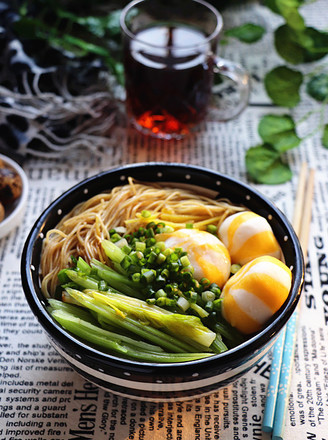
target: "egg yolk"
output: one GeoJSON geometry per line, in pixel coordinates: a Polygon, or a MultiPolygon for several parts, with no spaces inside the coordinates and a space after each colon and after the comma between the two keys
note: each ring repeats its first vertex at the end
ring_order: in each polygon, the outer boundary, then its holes
{"type": "Polygon", "coordinates": [[[257,257],[267,255],[280,259],[282,255],[280,247],[269,224],[266,219],[250,211],[244,211],[232,215],[226,218],[220,226],[218,235],[229,251],[232,263],[243,265],[257,257]]]}
{"type": "Polygon", "coordinates": [[[222,291],[222,313],[224,318],[234,327],[245,334],[250,334],[260,330],[268,319],[281,307],[287,298],[291,287],[292,277],[290,269],[283,263],[279,260],[270,256],[265,256],[257,258],[246,264],[234,275],[227,282],[222,291]]]}
{"type": "Polygon", "coordinates": [[[206,277],[211,283],[215,283],[221,288],[228,279],[230,275],[231,262],[228,251],[222,242],[215,236],[207,232],[195,229],[181,229],[169,234],[159,234],[158,239],[165,242],[166,247],[173,249],[179,247],[183,249],[187,254],[189,260],[194,269],[194,277],[198,280],[206,277]]]}

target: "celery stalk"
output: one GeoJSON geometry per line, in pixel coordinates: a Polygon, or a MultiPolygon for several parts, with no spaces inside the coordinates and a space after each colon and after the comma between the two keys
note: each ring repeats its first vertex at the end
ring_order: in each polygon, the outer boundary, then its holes
{"type": "Polygon", "coordinates": [[[140,346],[136,345],[136,341],[127,342],[126,338],[124,339],[119,335],[114,339],[112,334],[78,318],[62,310],[54,310],[51,315],[67,330],[84,340],[100,347],[103,349],[128,357],[146,362],[163,362],[167,363],[184,362],[199,359],[210,356],[210,353],[170,353],[155,351],[142,350],[140,346]]]}
{"type": "Polygon", "coordinates": [[[145,301],[140,300],[116,293],[91,291],[90,293],[94,298],[103,303],[114,307],[126,313],[130,316],[138,319],[150,325],[155,328],[161,328],[180,339],[187,341],[194,342],[204,347],[210,347],[216,336],[216,334],[202,324],[201,320],[197,316],[177,314],[156,306],[147,304],[145,301]]]}
{"type": "Polygon", "coordinates": [[[153,343],[162,347],[167,350],[178,353],[181,352],[195,352],[195,347],[177,339],[176,338],[148,325],[144,325],[147,323],[142,323],[138,320],[125,315],[116,308],[108,306],[92,297],[86,293],[76,290],[77,289],[66,288],[67,293],[82,305],[106,318],[111,324],[119,328],[123,328],[153,343]]]}
{"type": "Polygon", "coordinates": [[[126,255],[121,249],[112,242],[109,240],[103,240],[101,243],[105,253],[111,261],[118,263],[119,263],[123,260],[126,255]]]}

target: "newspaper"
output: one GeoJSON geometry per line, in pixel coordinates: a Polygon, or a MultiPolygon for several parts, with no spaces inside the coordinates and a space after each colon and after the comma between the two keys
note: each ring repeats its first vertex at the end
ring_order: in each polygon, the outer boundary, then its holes
{"type": "MultiPolygon", "coordinates": [[[[26,214],[20,226],[0,241],[0,440],[218,440],[266,440],[271,437],[261,430],[272,357],[271,351],[247,374],[232,384],[206,397],[185,402],[153,403],[130,400],[110,393],[85,380],[74,371],[52,347],[25,300],[20,277],[20,257],[24,242],[32,225],[44,208],[64,191],[81,180],[98,172],[129,163],[156,161],[187,163],[207,167],[246,182],[247,177],[244,161],[245,150],[258,143],[257,126],[260,117],[269,111],[261,91],[255,87],[250,106],[238,119],[222,124],[207,121],[191,138],[169,143],[142,138],[132,130],[121,133],[117,145],[108,149],[101,158],[87,151],[79,152],[74,151],[67,157],[55,160],[31,159],[23,166],[31,183],[26,214]]],[[[316,170],[315,196],[304,285],[284,439],[328,439],[328,179],[328,150],[321,147],[319,134],[303,142],[301,146],[286,155],[295,177],[283,185],[253,185],[271,200],[291,219],[297,184],[297,176],[303,161],[316,170]]],[[[259,6],[256,17],[266,20],[265,9],[259,6]]],[[[259,62],[257,71],[263,74],[263,67],[259,62]]],[[[238,20],[233,13],[231,20],[238,20]]],[[[279,111],[270,107],[269,112],[279,111]]]]}

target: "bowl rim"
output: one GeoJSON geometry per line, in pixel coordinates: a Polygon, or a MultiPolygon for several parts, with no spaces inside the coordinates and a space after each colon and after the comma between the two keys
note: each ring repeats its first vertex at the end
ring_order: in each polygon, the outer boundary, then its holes
{"type": "MultiPolygon", "coordinates": [[[[53,201],[49,205],[40,215],[32,227],[25,241],[21,259],[21,273],[22,283],[26,299],[33,312],[50,338],[63,342],[64,335],[66,348],[76,353],[83,350],[83,355],[93,359],[97,358],[103,363],[113,363],[117,366],[124,368],[136,369],[141,368],[144,372],[146,368],[159,372],[163,369],[168,370],[173,368],[176,375],[179,369],[189,367],[199,367],[203,364],[214,367],[217,362],[227,363],[227,366],[250,353],[256,353],[271,340],[277,336],[292,315],[300,298],[304,277],[304,261],[300,243],[292,226],[288,219],[276,205],[256,189],[247,184],[220,172],[199,166],[180,163],[156,162],[142,162],[129,164],[109,169],[84,179],[68,189],[53,201]],[[62,328],[59,324],[55,322],[46,309],[46,298],[40,299],[35,289],[33,281],[33,272],[35,268],[32,263],[33,250],[37,239],[43,237],[43,225],[55,207],[68,197],[87,185],[107,175],[121,174],[126,176],[129,171],[139,170],[144,168],[153,169],[171,168],[191,173],[201,173],[206,176],[220,181],[224,180],[239,187],[261,201],[268,208],[275,213],[276,217],[284,224],[292,243],[296,258],[293,273],[294,282],[290,294],[280,310],[280,318],[278,322],[274,320],[260,331],[239,345],[224,352],[202,359],[178,363],[159,363],[143,362],[130,359],[125,359],[118,356],[103,352],[81,341],[62,328]]],[[[153,182],[145,177],[144,181],[153,182]]],[[[100,191],[104,190],[103,186],[100,191]]]]}
{"type": "Polygon", "coordinates": [[[23,215],[24,211],[27,201],[29,188],[29,184],[27,176],[25,172],[19,164],[15,161],[9,157],[2,154],[0,154],[0,159],[14,169],[19,175],[22,181],[22,192],[17,201],[16,205],[10,214],[4,218],[2,222],[0,222],[0,239],[5,236],[20,223],[21,217],[23,215]]]}

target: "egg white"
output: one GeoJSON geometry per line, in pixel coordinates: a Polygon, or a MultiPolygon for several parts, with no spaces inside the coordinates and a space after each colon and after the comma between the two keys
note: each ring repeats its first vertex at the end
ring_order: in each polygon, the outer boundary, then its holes
{"type": "Polygon", "coordinates": [[[231,261],[228,251],[223,243],[214,235],[207,232],[196,229],[180,229],[166,236],[165,243],[166,247],[173,248],[181,247],[187,253],[190,263],[194,269],[194,276],[198,281],[205,277],[212,283],[216,283],[221,288],[230,276],[231,261]]]}

